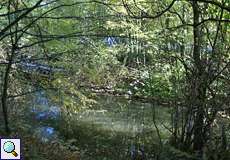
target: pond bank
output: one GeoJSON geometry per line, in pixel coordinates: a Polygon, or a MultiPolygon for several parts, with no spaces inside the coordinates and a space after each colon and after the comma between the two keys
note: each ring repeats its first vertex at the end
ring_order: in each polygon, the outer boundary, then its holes
{"type": "Polygon", "coordinates": [[[125,91],[121,89],[113,87],[108,86],[104,86],[94,85],[90,84],[92,85],[80,85],[79,88],[82,89],[84,88],[87,92],[90,92],[95,93],[99,95],[103,95],[114,96],[124,98],[130,100],[139,101],[145,103],[152,103],[163,106],[168,107],[172,106],[172,104],[176,104],[180,105],[182,101],[183,100],[176,100],[178,101],[168,99],[164,99],[157,97],[153,97],[142,95],[133,94],[128,91],[125,91]]]}

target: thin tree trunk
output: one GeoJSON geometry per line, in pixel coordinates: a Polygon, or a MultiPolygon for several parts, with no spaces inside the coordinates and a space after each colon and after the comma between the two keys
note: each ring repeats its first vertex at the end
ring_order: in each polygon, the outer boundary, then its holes
{"type": "Polygon", "coordinates": [[[12,53],[8,64],[7,64],[4,76],[3,88],[1,100],[2,104],[3,115],[5,127],[5,131],[8,135],[10,132],[10,131],[8,119],[7,105],[8,89],[9,76],[12,63],[13,57],[13,52],[14,52],[12,49],[12,53]]]}
{"type": "MultiPolygon", "coordinates": [[[[1,101],[2,105],[3,117],[4,121],[5,129],[6,134],[10,134],[10,131],[8,117],[8,110],[7,103],[8,95],[9,77],[13,61],[15,53],[16,45],[17,41],[18,43],[17,30],[18,25],[19,24],[15,23],[15,28],[16,32],[14,36],[13,33],[10,38],[11,42],[11,49],[9,54],[8,55],[8,64],[6,66],[4,75],[3,84],[2,94],[1,101]],[[15,37],[15,42],[14,40],[15,37]]],[[[11,1],[9,1],[8,6],[8,12],[10,12],[10,8],[12,4],[11,5],[11,1]]],[[[8,19],[10,25],[11,23],[11,18],[9,14],[8,13],[8,19]]],[[[9,28],[10,32],[12,33],[12,28],[9,28]]],[[[16,8],[18,7],[16,6],[15,6],[16,8]]]]}

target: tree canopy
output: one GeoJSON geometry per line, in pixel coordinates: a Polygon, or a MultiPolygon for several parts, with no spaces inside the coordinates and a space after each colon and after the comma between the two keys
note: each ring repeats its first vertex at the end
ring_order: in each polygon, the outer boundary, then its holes
{"type": "MultiPolygon", "coordinates": [[[[230,58],[230,0],[164,0],[160,1],[154,0],[1,0],[0,5],[0,58],[1,108],[5,133],[10,134],[12,121],[10,115],[12,106],[9,102],[20,101],[26,96],[36,92],[37,88],[52,89],[62,95],[62,107],[67,116],[71,117],[71,113],[76,112],[85,107],[89,108],[97,103],[87,94],[99,89],[111,94],[128,95],[134,99],[141,99],[151,103],[167,104],[168,107],[172,108],[170,124],[170,135],[169,144],[181,151],[194,154],[198,157],[202,157],[206,154],[206,158],[210,160],[217,155],[211,154],[211,150],[221,150],[215,154],[223,153],[219,159],[230,159],[229,146],[229,120],[230,58]],[[218,142],[219,148],[214,145],[216,136],[221,138],[218,142]],[[222,125],[222,129],[217,129],[216,124],[222,125]]],[[[52,96],[53,100],[58,101],[57,97],[52,96]]]]}

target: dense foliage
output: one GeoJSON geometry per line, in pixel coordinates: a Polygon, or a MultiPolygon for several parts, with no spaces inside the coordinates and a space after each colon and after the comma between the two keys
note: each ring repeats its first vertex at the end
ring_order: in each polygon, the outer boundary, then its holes
{"type": "MultiPolygon", "coordinates": [[[[73,115],[81,110],[93,108],[97,103],[94,99],[93,92],[108,93],[114,95],[120,95],[134,99],[168,107],[170,111],[170,118],[167,125],[158,124],[154,114],[152,127],[156,130],[155,137],[148,141],[159,140],[152,144],[159,146],[159,150],[152,150],[148,147],[150,154],[154,154],[155,159],[164,159],[177,159],[181,157],[185,159],[200,158],[210,160],[230,159],[230,123],[229,97],[230,47],[230,0],[164,0],[160,1],[154,0],[64,0],[1,0],[0,5],[0,79],[1,113],[0,133],[8,135],[17,133],[26,136],[26,131],[19,133],[17,129],[13,129],[12,119],[22,114],[25,110],[19,107],[21,103],[28,100],[27,98],[41,88],[47,91],[48,96],[56,103],[61,104],[61,110],[63,114],[61,125],[66,125],[66,131],[73,132],[72,126],[75,120],[73,115]],[[170,131],[166,137],[159,128],[165,128],[170,131]],[[169,143],[170,147],[166,147],[169,143]]],[[[23,119],[17,123],[26,123],[23,119]]],[[[38,143],[35,139],[34,146],[38,143]]]]}

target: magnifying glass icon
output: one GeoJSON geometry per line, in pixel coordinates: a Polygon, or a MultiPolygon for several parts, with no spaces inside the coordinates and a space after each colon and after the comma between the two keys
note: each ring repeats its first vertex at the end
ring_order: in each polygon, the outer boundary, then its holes
{"type": "Polygon", "coordinates": [[[15,146],[13,142],[9,141],[8,141],[4,143],[3,148],[5,152],[10,153],[14,156],[17,157],[18,155],[15,150],[15,146]]]}

